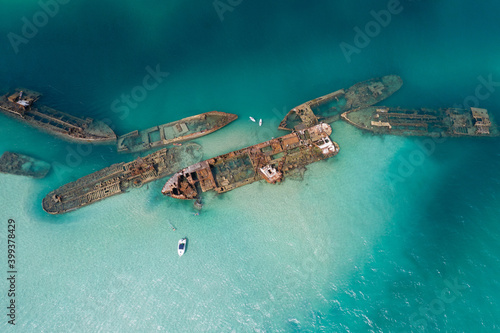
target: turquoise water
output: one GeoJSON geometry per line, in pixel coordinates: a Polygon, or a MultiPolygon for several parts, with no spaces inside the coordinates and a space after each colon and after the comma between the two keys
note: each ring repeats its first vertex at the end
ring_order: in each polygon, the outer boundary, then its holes
{"type": "MultiPolygon", "coordinates": [[[[1,221],[1,308],[7,307],[7,220],[16,220],[17,263],[16,328],[8,324],[5,314],[0,322],[0,331],[43,332],[310,332],[497,331],[500,314],[498,196],[500,192],[498,139],[451,139],[435,142],[420,138],[380,137],[362,132],[342,122],[334,123],[332,138],[342,147],[337,157],[309,166],[303,181],[289,180],[277,186],[259,182],[219,196],[208,194],[201,214],[196,217],[191,203],[161,196],[162,181],[65,215],[51,216],[42,211],[41,200],[49,190],[116,162],[132,160],[135,156],[116,154],[113,146],[86,146],[65,142],[1,115],[0,152],[11,150],[49,160],[55,168],[42,180],[0,174],[1,221]],[[176,252],[177,240],[185,236],[189,239],[186,253],[180,260],[176,252]]],[[[477,101],[500,120],[500,87],[476,88],[484,80],[500,81],[498,1],[401,1],[402,10],[347,62],[339,45],[343,42],[355,46],[355,26],[363,30],[374,18],[370,12],[387,9],[389,1],[285,2],[244,1],[224,13],[221,21],[212,1],[169,2],[105,1],[95,3],[73,0],[63,5],[34,36],[14,50],[8,38],[9,31],[21,36],[24,16],[30,21],[42,9],[37,1],[2,1],[0,14],[0,91],[22,86],[43,92],[45,104],[78,115],[106,120],[119,135],[214,109],[238,114],[240,118],[226,128],[196,141],[203,145],[206,158],[285,134],[276,128],[284,113],[297,104],[369,78],[396,73],[405,80],[402,89],[385,102],[389,106],[440,107],[477,101]],[[156,87],[130,105],[120,101],[122,94],[130,95],[157,66],[163,74],[156,87]],[[260,129],[248,117],[264,119],[260,129]]]]}

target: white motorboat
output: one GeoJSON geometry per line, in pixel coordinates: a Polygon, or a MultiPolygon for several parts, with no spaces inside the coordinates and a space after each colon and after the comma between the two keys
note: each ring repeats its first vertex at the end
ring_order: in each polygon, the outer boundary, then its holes
{"type": "Polygon", "coordinates": [[[249,118],[252,122],[256,122],[254,118],[250,116],[249,118]]]}
{"type": "Polygon", "coordinates": [[[182,256],[184,254],[186,246],[187,240],[188,239],[184,238],[180,240],[179,239],[178,246],[178,252],[179,256],[182,256]]]}

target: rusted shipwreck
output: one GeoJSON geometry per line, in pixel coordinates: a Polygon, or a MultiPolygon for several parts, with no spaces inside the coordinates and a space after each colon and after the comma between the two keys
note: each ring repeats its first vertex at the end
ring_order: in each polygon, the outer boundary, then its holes
{"type": "Polygon", "coordinates": [[[227,125],[238,118],[238,115],[215,111],[209,112],[193,116],[169,123],[157,126],[141,131],[134,131],[119,137],[117,143],[117,148],[118,152],[138,152],[194,139],[211,133],[227,125]]]}
{"type": "Polygon", "coordinates": [[[75,181],[62,186],[46,195],[42,202],[42,206],[45,211],[51,214],[59,214],[68,212],[91,204],[112,196],[126,192],[129,188],[138,188],[147,183],[167,176],[184,167],[201,160],[202,156],[201,146],[195,143],[187,143],[182,146],[161,149],[144,157],[140,157],[131,162],[114,164],[108,167],[81,178],[75,181]]]}
{"type": "Polygon", "coordinates": [[[467,110],[454,108],[430,109],[425,108],[417,109],[408,109],[379,106],[372,106],[374,107],[361,108],[349,111],[342,114],[342,119],[355,126],[361,129],[380,134],[387,134],[409,136],[440,136],[444,137],[455,136],[498,136],[499,134],[497,126],[493,125],[488,112],[486,109],[472,107],[467,110]]]}
{"type": "Polygon", "coordinates": [[[402,79],[396,75],[389,75],[380,78],[376,78],[358,83],[347,89],[341,89],[326,95],[314,99],[304,103],[290,110],[283,120],[279,123],[279,128],[284,130],[303,129],[317,124],[320,122],[330,123],[339,119],[342,113],[357,108],[364,107],[373,105],[387,98],[400,89],[403,83],[402,79]]]}
{"type": "Polygon", "coordinates": [[[5,173],[17,175],[27,176],[35,178],[41,178],[45,177],[51,168],[50,164],[44,161],[22,154],[10,152],[4,152],[0,159],[0,172],[5,173]]]}
{"type": "Polygon", "coordinates": [[[198,199],[201,193],[213,190],[220,194],[244,185],[264,179],[269,183],[279,182],[293,170],[314,162],[328,158],[337,154],[339,150],[338,144],[332,141],[329,136],[332,131],[330,125],[321,123],[306,129],[299,130],[290,134],[194,164],[174,174],[166,183],[162,189],[162,193],[171,197],[181,199],[198,199]]]}
{"type": "Polygon", "coordinates": [[[34,106],[41,96],[39,92],[18,88],[14,93],[5,95],[0,98],[0,111],[6,114],[40,129],[69,140],[83,142],[112,142],[116,140],[116,136],[112,130],[103,122],[90,118],[82,119],[46,106],[34,106]]]}

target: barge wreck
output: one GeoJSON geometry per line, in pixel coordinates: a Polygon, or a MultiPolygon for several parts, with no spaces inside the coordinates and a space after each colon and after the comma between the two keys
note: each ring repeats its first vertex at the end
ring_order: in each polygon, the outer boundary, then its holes
{"type": "Polygon", "coordinates": [[[387,134],[409,136],[439,136],[443,137],[474,136],[499,136],[498,127],[493,125],[487,110],[473,107],[467,110],[453,108],[433,109],[421,108],[423,109],[406,109],[380,106],[356,109],[342,114],[342,119],[355,126],[361,129],[380,134],[387,134]]]}
{"type": "Polygon", "coordinates": [[[104,122],[95,120],[91,118],[82,119],[62,112],[46,106],[35,107],[34,105],[41,96],[41,93],[25,89],[18,88],[13,94],[6,94],[0,98],[0,111],[8,115],[33,126],[72,141],[101,143],[112,142],[116,140],[116,135],[104,122]]]}
{"type": "Polygon", "coordinates": [[[213,190],[220,194],[244,185],[252,183],[263,179],[272,184],[279,182],[292,171],[311,163],[331,157],[337,154],[339,150],[338,144],[332,141],[329,136],[332,131],[329,124],[321,123],[312,127],[242,149],[235,151],[194,164],[176,173],[167,181],[162,190],[162,194],[179,199],[197,199],[202,192],[213,190]]]}
{"type": "Polygon", "coordinates": [[[347,89],[341,89],[331,93],[314,99],[304,103],[290,110],[283,120],[279,123],[279,129],[285,130],[302,129],[318,124],[320,122],[330,123],[340,119],[340,114],[353,109],[370,106],[375,104],[387,98],[400,89],[403,83],[402,79],[396,75],[389,75],[380,78],[376,78],[358,83],[347,89]]]}
{"type": "Polygon", "coordinates": [[[0,158],[0,172],[9,174],[27,176],[35,178],[41,178],[45,177],[51,168],[50,164],[44,161],[33,158],[33,157],[17,153],[9,152],[5,152],[0,158]]]}
{"type": "Polygon", "coordinates": [[[146,156],[127,163],[117,163],[53,190],[45,196],[42,202],[42,207],[47,213],[54,214],[62,214],[91,204],[112,196],[126,192],[129,188],[138,188],[147,183],[167,176],[184,167],[201,160],[202,156],[201,146],[195,143],[188,143],[180,147],[164,148],[146,156]]]}
{"type": "Polygon", "coordinates": [[[157,126],[141,131],[134,131],[118,138],[117,147],[118,152],[127,152],[132,153],[147,150],[194,139],[211,133],[227,125],[238,118],[238,115],[215,111],[209,112],[193,116],[169,123],[157,126]]]}

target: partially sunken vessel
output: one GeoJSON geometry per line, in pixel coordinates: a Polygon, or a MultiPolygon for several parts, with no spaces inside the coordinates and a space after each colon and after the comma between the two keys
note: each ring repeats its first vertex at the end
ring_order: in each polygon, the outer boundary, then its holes
{"type": "Polygon", "coordinates": [[[117,147],[118,152],[127,152],[131,153],[143,151],[164,146],[171,144],[176,144],[185,141],[194,139],[211,133],[227,125],[238,118],[238,115],[215,111],[209,112],[193,116],[169,123],[157,126],[141,131],[134,131],[118,138],[117,147]]]}
{"type": "Polygon", "coordinates": [[[82,119],[46,106],[36,106],[35,104],[41,96],[41,93],[25,89],[18,88],[13,94],[6,94],[0,98],[0,111],[19,120],[27,123],[33,126],[72,141],[87,142],[112,142],[116,140],[116,136],[112,130],[103,122],[90,118],[82,119]]]}
{"type": "Polygon", "coordinates": [[[387,98],[400,89],[403,83],[402,79],[396,75],[389,75],[380,78],[376,78],[358,83],[347,89],[341,89],[326,95],[314,99],[297,106],[288,112],[284,119],[280,123],[279,128],[284,130],[303,129],[317,124],[320,122],[330,123],[339,119],[342,113],[357,108],[364,107],[373,105],[387,98]]]}
{"type": "Polygon", "coordinates": [[[244,185],[252,183],[263,179],[270,183],[280,182],[286,176],[296,169],[301,168],[308,164],[331,157],[337,154],[339,150],[338,144],[332,141],[329,136],[332,131],[330,125],[322,123],[307,129],[297,131],[287,135],[203,161],[190,166],[174,174],[166,183],[162,189],[162,193],[171,197],[181,199],[198,199],[201,193],[213,190],[220,194],[244,185]]]}
{"type": "Polygon", "coordinates": [[[361,129],[380,134],[387,134],[409,136],[440,136],[445,137],[456,136],[499,136],[498,128],[494,126],[486,109],[472,107],[467,110],[454,108],[430,109],[425,108],[419,109],[408,109],[379,106],[375,107],[362,108],[343,113],[341,118],[349,123],[361,129]]]}
{"type": "Polygon", "coordinates": [[[81,178],[75,181],[62,186],[46,195],[42,202],[42,206],[45,211],[51,214],[59,214],[68,212],[91,204],[112,196],[126,192],[129,188],[138,188],[149,182],[165,177],[186,166],[201,160],[202,156],[201,146],[195,143],[188,143],[181,146],[161,149],[144,157],[140,157],[131,162],[114,164],[108,167],[81,178]]]}
{"type": "Polygon", "coordinates": [[[0,158],[0,172],[5,173],[17,175],[27,176],[37,178],[41,178],[45,177],[51,168],[50,164],[44,161],[25,155],[17,153],[9,152],[5,152],[0,158]]]}

